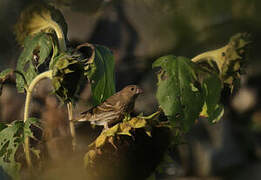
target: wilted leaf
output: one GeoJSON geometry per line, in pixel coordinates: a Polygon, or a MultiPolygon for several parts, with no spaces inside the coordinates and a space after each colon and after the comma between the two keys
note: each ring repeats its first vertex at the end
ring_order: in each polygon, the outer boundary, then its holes
{"type": "Polygon", "coordinates": [[[96,105],[99,104],[115,93],[115,88],[114,59],[113,55],[109,49],[103,46],[96,45],[95,48],[95,57],[93,61],[89,61],[85,66],[85,74],[91,82],[92,92],[93,98],[95,102],[94,102],[96,105]]]}
{"type": "Polygon", "coordinates": [[[130,131],[132,127],[128,124],[130,123],[125,122],[124,123],[120,123],[120,129],[118,133],[116,134],[123,135],[132,136],[130,132],[130,131]]]}
{"type": "Polygon", "coordinates": [[[244,64],[246,63],[245,59],[245,55],[246,49],[248,45],[250,42],[249,34],[245,33],[239,33],[231,37],[231,38],[228,44],[223,47],[219,49],[206,52],[199,55],[191,60],[197,63],[202,67],[206,69],[214,71],[219,74],[220,78],[221,79],[223,83],[228,84],[231,88],[233,91],[233,87],[239,83],[240,77],[241,72],[243,71],[245,67],[244,64]]]}
{"type": "Polygon", "coordinates": [[[83,66],[78,56],[75,55],[71,55],[63,53],[56,57],[55,58],[53,64],[51,68],[53,69],[52,82],[54,89],[54,93],[60,97],[64,102],[71,101],[75,98],[75,96],[78,92],[82,83],[84,76],[83,71],[83,66]]]}
{"type": "Polygon", "coordinates": [[[179,126],[180,122],[184,130],[188,130],[194,122],[199,115],[202,108],[204,102],[200,87],[195,71],[195,65],[189,59],[182,57],[176,57],[172,55],[168,55],[170,56],[165,56],[158,59],[153,63],[153,67],[160,67],[160,72],[158,75],[158,83],[157,98],[159,103],[165,114],[170,120],[172,125],[179,126]]]}
{"type": "Polygon", "coordinates": [[[118,132],[119,128],[119,124],[117,124],[112,127],[108,129],[104,132],[106,135],[107,136],[113,136],[118,132]]]}
{"type": "Polygon", "coordinates": [[[97,138],[95,141],[95,145],[97,149],[98,148],[104,145],[106,141],[107,137],[105,133],[101,133],[97,138]]]}
{"type": "Polygon", "coordinates": [[[67,34],[67,25],[63,16],[61,12],[53,7],[43,3],[38,2],[36,3],[31,5],[26,9],[23,11],[15,27],[15,31],[17,39],[18,42],[22,45],[24,45],[24,40],[29,36],[33,36],[38,33],[41,32],[47,33],[51,33],[55,32],[57,37],[59,41],[60,48],[65,51],[66,47],[65,42],[67,34]]]}
{"type": "Polygon", "coordinates": [[[33,36],[27,37],[25,41],[24,48],[18,60],[17,67],[17,71],[21,72],[24,75],[25,79],[25,81],[21,75],[17,75],[16,78],[16,83],[18,91],[19,92],[24,92],[24,90],[37,75],[42,72],[47,70],[49,62],[47,58],[51,55],[53,47],[53,37],[44,33],[40,33],[33,36]]]}
{"type": "Polygon", "coordinates": [[[129,123],[131,127],[134,128],[144,128],[145,127],[147,123],[145,119],[139,118],[132,118],[129,122],[128,120],[128,125],[129,123]]]}
{"type": "Polygon", "coordinates": [[[96,156],[96,151],[95,150],[91,150],[87,152],[84,157],[84,166],[86,167],[90,165],[90,163],[91,165],[96,156]]]}

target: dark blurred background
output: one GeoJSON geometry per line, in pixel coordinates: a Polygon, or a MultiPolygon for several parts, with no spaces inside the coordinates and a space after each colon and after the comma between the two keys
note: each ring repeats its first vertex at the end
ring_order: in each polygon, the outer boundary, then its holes
{"type": "MultiPolygon", "coordinates": [[[[260,100],[261,86],[259,80],[261,76],[261,65],[259,48],[261,44],[261,0],[221,0],[217,1],[201,0],[76,0],[49,0],[54,6],[62,11],[68,24],[68,38],[73,46],[86,42],[104,45],[110,48],[115,55],[116,67],[116,86],[118,91],[127,84],[139,84],[144,90],[144,95],[139,98],[136,104],[136,111],[151,114],[157,107],[157,102],[155,98],[156,86],[156,76],[151,67],[152,62],[162,55],[172,54],[179,56],[185,56],[191,58],[205,51],[221,47],[226,44],[231,36],[239,32],[246,32],[251,33],[253,41],[248,58],[247,74],[242,76],[241,89],[225,100],[225,115],[219,123],[212,125],[203,120],[196,124],[186,138],[187,143],[169,151],[174,161],[166,165],[161,172],[156,175],[157,179],[191,179],[199,177],[195,179],[261,179],[261,111],[260,100]]],[[[0,70],[10,67],[14,67],[22,49],[16,44],[13,27],[22,9],[34,1],[10,0],[0,0],[0,70]]],[[[3,94],[0,98],[0,121],[10,122],[15,119],[21,119],[23,111],[24,95],[17,94],[12,81],[3,90],[3,94]]],[[[34,115],[48,119],[48,113],[57,105],[52,98],[45,100],[45,95],[51,90],[44,86],[35,96],[32,111],[34,115]]],[[[88,88],[82,96],[84,100],[88,99],[89,93],[88,88]]],[[[76,106],[81,110],[85,109],[86,102],[82,102],[81,106],[76,106]]],[[[63,130],[59,133],[63,135],[63,130]]]]}

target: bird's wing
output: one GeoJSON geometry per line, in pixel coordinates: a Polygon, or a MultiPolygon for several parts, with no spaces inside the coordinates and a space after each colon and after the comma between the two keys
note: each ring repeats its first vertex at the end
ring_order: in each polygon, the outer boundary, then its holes
{"type": "Polygon", "coordinates": [[[120,102],[118,101],[117,100],[116,104],[110,104],[110,103],[106,101],[100,105],[94,107],[86,111],[81,113],[82,118],[77,121],[87,121],[96,122],[95,124],[100,124],[97,122],[102,122],[101,123],[106,120],[107,121],[112,121],[115,119],[119,118],[121,115],[120,102]]]}

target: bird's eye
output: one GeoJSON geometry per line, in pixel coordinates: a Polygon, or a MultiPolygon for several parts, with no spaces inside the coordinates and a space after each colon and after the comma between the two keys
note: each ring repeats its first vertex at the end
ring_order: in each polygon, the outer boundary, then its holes
{"type": "Polygon", "coordinates": [[[133,88],[132,86],[131,91],[134,91],[134,87],[133,88]]]}

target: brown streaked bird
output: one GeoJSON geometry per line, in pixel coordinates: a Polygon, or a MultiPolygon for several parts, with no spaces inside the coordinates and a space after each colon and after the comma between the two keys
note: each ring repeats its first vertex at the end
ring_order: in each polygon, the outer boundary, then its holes
{"type": "Polygon", "coordinates": [[[84,121],[88,121],[92,124],[100,126],[104,126],[104,129],[107,129],[110,125],[118,122],[121,121],[126,113],[130,113],[132,112],[134,108],[135,100],[138,96],[140,94],[144,91],[136,85],[129,85],[125,87],[122,90],[111,96],[102,103],[99,105],[94,107],[87,111],[81,113],[82,117],[82,118],[77,121],[83,122],[84,121]]]}

